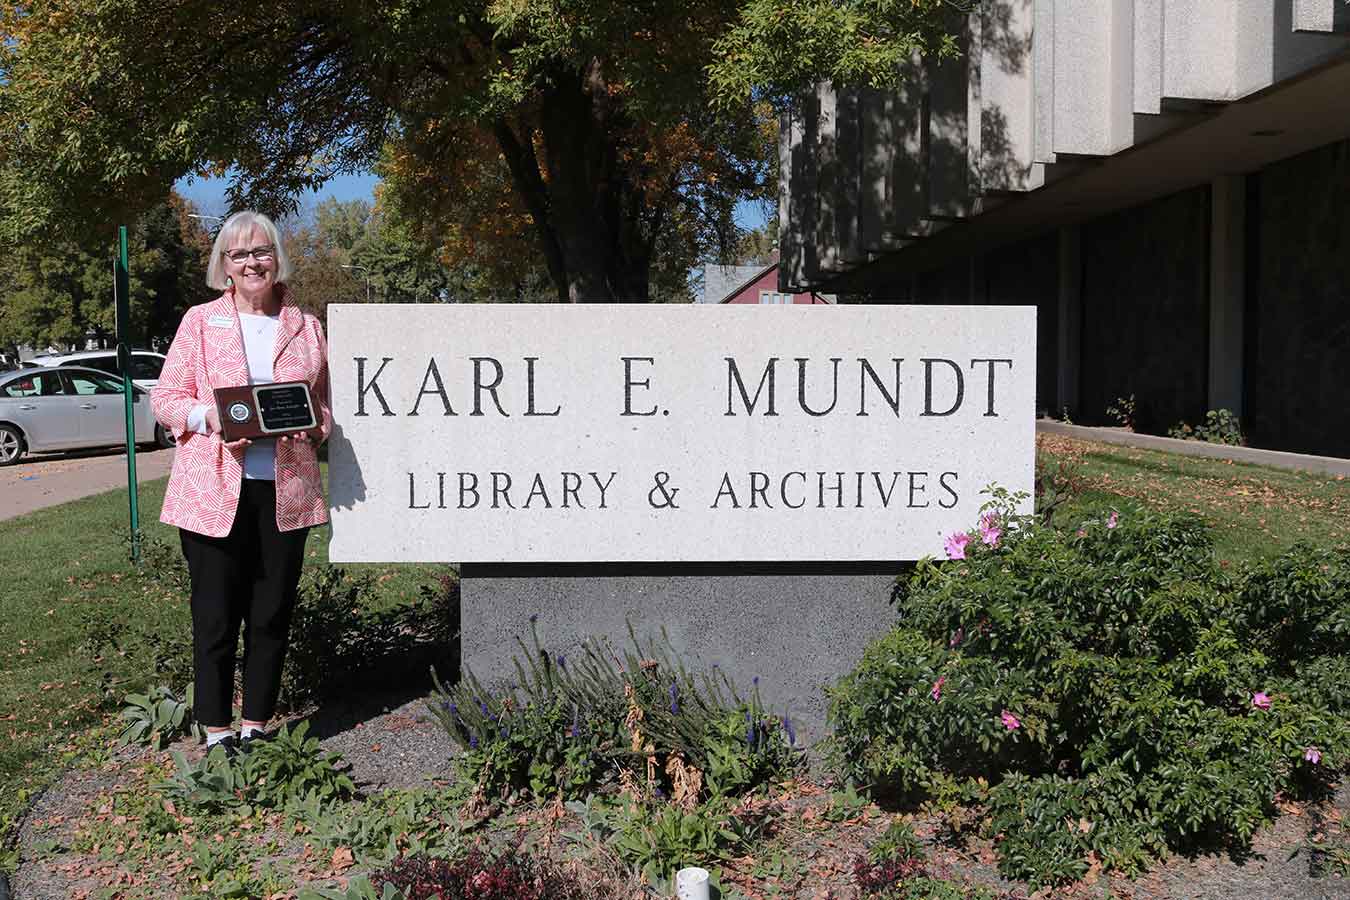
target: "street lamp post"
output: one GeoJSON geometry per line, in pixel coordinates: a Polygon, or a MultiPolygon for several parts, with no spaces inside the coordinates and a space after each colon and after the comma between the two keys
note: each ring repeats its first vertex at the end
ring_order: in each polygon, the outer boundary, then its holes
{"type": "Polygon", "coordinates": [[[343,270],[360,270],[364,272],[365,285],[366,291],[366,302],[370,303],[370,276],[368,268],[360,265],[339,265],[343,270]]]}

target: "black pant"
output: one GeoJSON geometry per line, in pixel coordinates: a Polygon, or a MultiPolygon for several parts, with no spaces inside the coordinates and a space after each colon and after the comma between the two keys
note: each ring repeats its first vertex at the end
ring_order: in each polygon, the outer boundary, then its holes
{"type": "Polygon", "coordinates": [[[308,528],[279,532],[275,519],[275,482],[245,479],[234,523],[228,537],[212,538],[180,528],[181,543],[191,576],[195,685],[195,717],[202,726],[214,727],[231,725],[236,648],[241,621],[244,627],[243,685],[243,719],[264,722],[272,716],[277,700],[308,528]]]}

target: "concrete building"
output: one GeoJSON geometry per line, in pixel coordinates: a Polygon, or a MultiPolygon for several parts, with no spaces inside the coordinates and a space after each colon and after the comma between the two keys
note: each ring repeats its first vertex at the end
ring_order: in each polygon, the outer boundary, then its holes
{"type": "Polygon", "coordinates": [[[1106,409],[1117,397],[1136,395],[1139,429],[1162,434],[1178,421],[1200,422],[1210,408],[1238,412],[1252,446],[1350,456],[1350,408],[1342,383],[1350,369],[1350,140],[1350,7],[1342,0],[986,0],[960,24],[963,57],[938,64],[915,59],[895,91],[839,90],[823,84],[780,124],[780,292],[823,291],[871,303],[1033,304],[1039,308],[1038,407],[1086,423],[1107,422],[1106,409]]]}

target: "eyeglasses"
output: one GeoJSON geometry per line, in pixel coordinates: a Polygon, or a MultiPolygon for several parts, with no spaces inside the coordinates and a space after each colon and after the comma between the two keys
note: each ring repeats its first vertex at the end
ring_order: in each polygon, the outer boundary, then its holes
{"type": "Polygon", "coordinates": [[[276,249],[271,244],[247,249],[237,249],[222,252],[233,262],[239,264],[245,263],[250,256],[259,261],[266,261],[273,258],[276,249]]]}

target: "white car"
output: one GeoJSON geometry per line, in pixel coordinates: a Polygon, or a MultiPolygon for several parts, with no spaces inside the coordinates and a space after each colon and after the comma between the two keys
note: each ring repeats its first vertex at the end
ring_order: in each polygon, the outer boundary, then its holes
{"type": "MultiPolygon", "coordinates": [[[[119,375],[116,350],[96,350],[62,354],[52,354],[33,358],[25,363],[30,366],[77,366],[95,369],[115,376],[119,375]]],[[[148,390],[155,387],[166,358],[163,354],[146,350],[131,350],[132,382],[148,390]]]]}
{"type": "MultiPolygon", "coordinates": [[[[16,463],[26,452],[54,451],[121,444],[125,442],[126,421],[121,379],[96,370],[65,366],[28,368],[0,375],[0,466],[16,463]]],[[[133,385],[133,416],[136,442],[167,447],[172,445],[172,438],[153,416],[148,392],[133,385]]]]}

